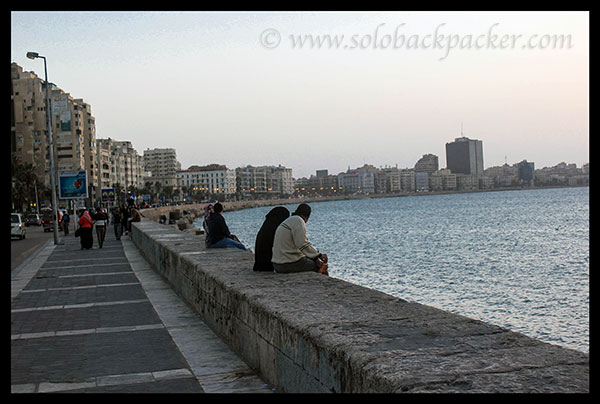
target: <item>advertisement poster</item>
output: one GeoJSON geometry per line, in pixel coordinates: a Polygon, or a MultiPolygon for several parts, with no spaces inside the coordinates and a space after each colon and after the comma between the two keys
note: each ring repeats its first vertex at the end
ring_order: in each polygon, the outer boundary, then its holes
{"type": "Polygon", "coordinates": [[[68,99],[66,94],[53,94],[52,99],[52,111],[53,115],[57,116],[60,124],[60,129],[63,131],[71,131],[71,112],[68,103],[68,99]]]}
{"type": "Polygon", "coordinates": [[[64,171],[59,171],[59,199],[83,199],[87,198],[87,172],[84,170],[66,170],[64,171]]]}
{"type": "Polygon", "coordinates": [[[102,202],[114,202],[115,200],[115,193],[114,189],[110,188],[112,189],[102,189],[101,192],[101,198],[102,202]]]}

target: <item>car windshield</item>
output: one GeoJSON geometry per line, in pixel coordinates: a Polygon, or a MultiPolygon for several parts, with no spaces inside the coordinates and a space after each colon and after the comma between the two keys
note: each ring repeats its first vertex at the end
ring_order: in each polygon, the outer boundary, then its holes
{"type": "Polygon", "coordinates": [[[11,215],[11,223],[19,223],[19,219],[18,215],[11,215]]]}
{"type": "Polygon", "coordinates": [[[33,214],[32,215],[28,215],[27,218],[30,219],[37,219],[37,215],[33,214]]]}

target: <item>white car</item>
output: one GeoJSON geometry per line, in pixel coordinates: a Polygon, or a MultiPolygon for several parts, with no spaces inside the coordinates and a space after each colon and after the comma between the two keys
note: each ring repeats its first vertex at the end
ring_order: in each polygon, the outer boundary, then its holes
{"type": "Polygon", "coordinates": [[[11,213],[11,237],[17,237],[21,239],[24,239],[26,235],[26,227],[22,217],[19,213],[11,213]]]}

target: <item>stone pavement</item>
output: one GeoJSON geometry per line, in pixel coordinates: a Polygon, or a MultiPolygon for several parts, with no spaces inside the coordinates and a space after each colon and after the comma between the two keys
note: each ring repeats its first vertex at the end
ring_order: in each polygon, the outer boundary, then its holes
{"type": "Polygon", "coordinates": [[[11,392],[17,393],[67,392],[118,393],[269,393],[275,390],[265,383],[218,338],[147,263],[127,236],[118,241],[109,227],[103,248],[99,250],[95,233],[93,250],[80,250],[79,239],[72,236],[62,238],[64,245],[54,245],[52,239],[11,273],[11,392]]]}

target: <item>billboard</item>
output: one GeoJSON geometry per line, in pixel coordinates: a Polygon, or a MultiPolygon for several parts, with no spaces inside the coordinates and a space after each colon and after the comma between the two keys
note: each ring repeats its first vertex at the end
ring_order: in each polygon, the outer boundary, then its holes
{"type": "Polygon", "coordinates": [[[114,202],[115,200],[115,192],[113,188],[109,188],[111,189],[102,189],[101,192],[101,198],[102,202],[114,202]]]}
{"type": "Polygon", "coordinates": [[[66,94],[54,93],[52,96],[52,111],[53,115],[58,116],[58,120],[60,123],[60,131],[71,131],[71,113],[68,102],[68,98],[66,94]]]}
{"type": "Polygon", "coordinates": [[[84,199],[88,197],[87,190],[88,186],[87,177],[87,172],[84,170],[67,170],[58,172],[59,180],[59,199],[84,199]]]}

